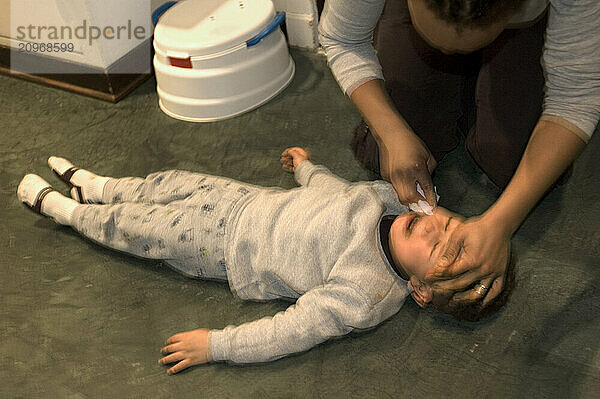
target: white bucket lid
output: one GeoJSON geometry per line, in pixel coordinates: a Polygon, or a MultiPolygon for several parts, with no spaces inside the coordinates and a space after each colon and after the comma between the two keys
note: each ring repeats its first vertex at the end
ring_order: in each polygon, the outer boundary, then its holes
{"type": "Polygon", "coordinates": [[[182,57],[210,55],[221,52],[241,44],[253,37],[274,20],[275,12],[274,6],[271,0],[186,0],[177,3],[163,14],[155,28],[154,35],[154,45],[157,51],[182,57]]]}

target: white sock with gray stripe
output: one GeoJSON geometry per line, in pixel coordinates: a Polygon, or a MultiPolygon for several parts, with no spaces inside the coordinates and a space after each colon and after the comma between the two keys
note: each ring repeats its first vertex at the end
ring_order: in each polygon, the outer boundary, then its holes
{"type": "MultiPolygon", "coordinates": [[[[70,225],[73,212],[77,206],[81,206],[78,202],[55,191],[51,191],[44,196],[41,205],[40,211],[42,215],[50,217],[60,224],[65,225],[70,225]]],[[[42,191],[50,191],[51,185],[39,176],[32,174],[28,174],[21,181],[17,189],[17,194],[20,201],[30,206],[34,206],[42,191]]]]}
{"type": "MultiPolygon", "coordinates": [[[[102,203],[102,198],[105,184],[111,179],[109,177],[99,176],[89,171],[83,169],[79,169],[71,176],[70,180],[73,185],[81,187],[81,194],[85,203],[102,203]]],[[[48,165],[57,173],[61,175],[74,166],[71,162],[64,158],[63,158],[53,156],[48,159],[48,165]]],[[[80,202],[80,196],[77,187],[71,188],[71,197],[80,202]]]]}

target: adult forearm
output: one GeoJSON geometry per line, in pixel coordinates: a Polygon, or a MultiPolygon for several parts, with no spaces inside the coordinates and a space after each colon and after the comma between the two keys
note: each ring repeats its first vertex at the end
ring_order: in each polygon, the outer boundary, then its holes
{"type": "Polygon", "coordinates": [[[506,235],[512,235],[543,195],[556,181],[565,170],[577,157],[586,145],[578,136],[562,125],[553,122],[541,120],[536,125],[519,165],[511,181],[495,204],[484,214],[484,219],[489,220],[492,226],[500,226],[506,235]]]}
{"type": "Polygon", "coordinates": [[[375,79],[364,83],[353,91],[350,97],[353,102],[361,113],[368,124],[380,148],[392,146],[402,134],[407,134],[414,135],[410,127],[396,109],[391,99],[385,90],[384,85],[382,80],[375,79]]]}
{"type": "Polygon", "coordinates": [[[351,94],[351,98],[367,122],[379,148],[380,175],[392,184],[401,202],[407,204],[414,204],[413,209],[419,209],[419,201],[425,200],[430,207],[435,207],[436,199],[431,174],[436,165],[436,161],[424,143],[413,131],[397,110],[387,93],[381,80],[371,80],[356,88],[351,94]],[[416,183],[422,187],[423,195],[417,192],[417,187],[416,183]]]}

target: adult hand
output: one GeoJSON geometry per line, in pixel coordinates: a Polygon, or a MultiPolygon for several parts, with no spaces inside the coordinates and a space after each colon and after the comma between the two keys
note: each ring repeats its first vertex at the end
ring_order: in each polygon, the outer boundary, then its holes
{"type": "Polygon", "coordinates": [[[463,301],[470,302],[483,299],[484,306],[498,295],[503,289],[505,273],[509,257],[510,243],[510,233],[504,232],[501,225],[488,220],[483,216],[468,219],[456,228],[443,249],[442,254],[435,268],[425,275],[426,281],[430,283],[435,290],[464,291],[456,293],[451,300],[459,302],[463,301]],[[465,289],[472,286],[474,287],[465,291],[465,289]],[[482,283],[486,288],[481,287],[482,283]]]}
{"type": "Polygon", "coordinates": [[[392,184],[397,194],[400,201],[405,204],[416,203],[420,200],[426,200],[431,207],[435,208],[437,202],[431,175],[436,166],[436,161],[423,142],[414,133],[410,132],[403,135],[401,139],[394,140],[394,143],[380,143],[379,147],[380,161],[380,172],[383,178],[392,184]],[[425,198],[417,192],[417,181],[424,192],[425,198]]]}
{"type": "Polygon", "coordinates": [[[289,171],[294,172],[297,167],[303,162],[310,159],[310,154],[304,149],[300,147],[293,147],[291,148],[287,148],[282,154],[280,159],[283,168],[289,171]]]}
{"type": "Polygon", "coordinates": [[[167,339],[166,346],[160,350],[166,356],[158,360],[159,364],[164,365],[170,363],[177,363],[167,371],[167,374],[173,374],[181,371],[191,366],[208,362],[210,360],[208,356],[208,339],[209,331],[205,329],[198,329],[190,331],[176,334],[167,339]]]}

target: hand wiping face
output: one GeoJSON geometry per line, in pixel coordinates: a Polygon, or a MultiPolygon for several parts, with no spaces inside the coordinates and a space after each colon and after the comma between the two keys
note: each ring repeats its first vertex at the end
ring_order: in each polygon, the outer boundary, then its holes
{"type": "MultiPolygon", "coordinates": [[[[433,215],[434,207],[429,204],[426,200],[420,200],[416,203],[409,203],[409,207],[412,211],[426,214],[427,215],[433,215]]],[[[416,182],[416,189],[419,194],[425,199],[426,198],[423,190],[418,182],[416,182]]],[[[436,202],[439,201],[440,197],[437,192],[437,187],[434,186],[434,190],[436,195],[436,202]]]]}

